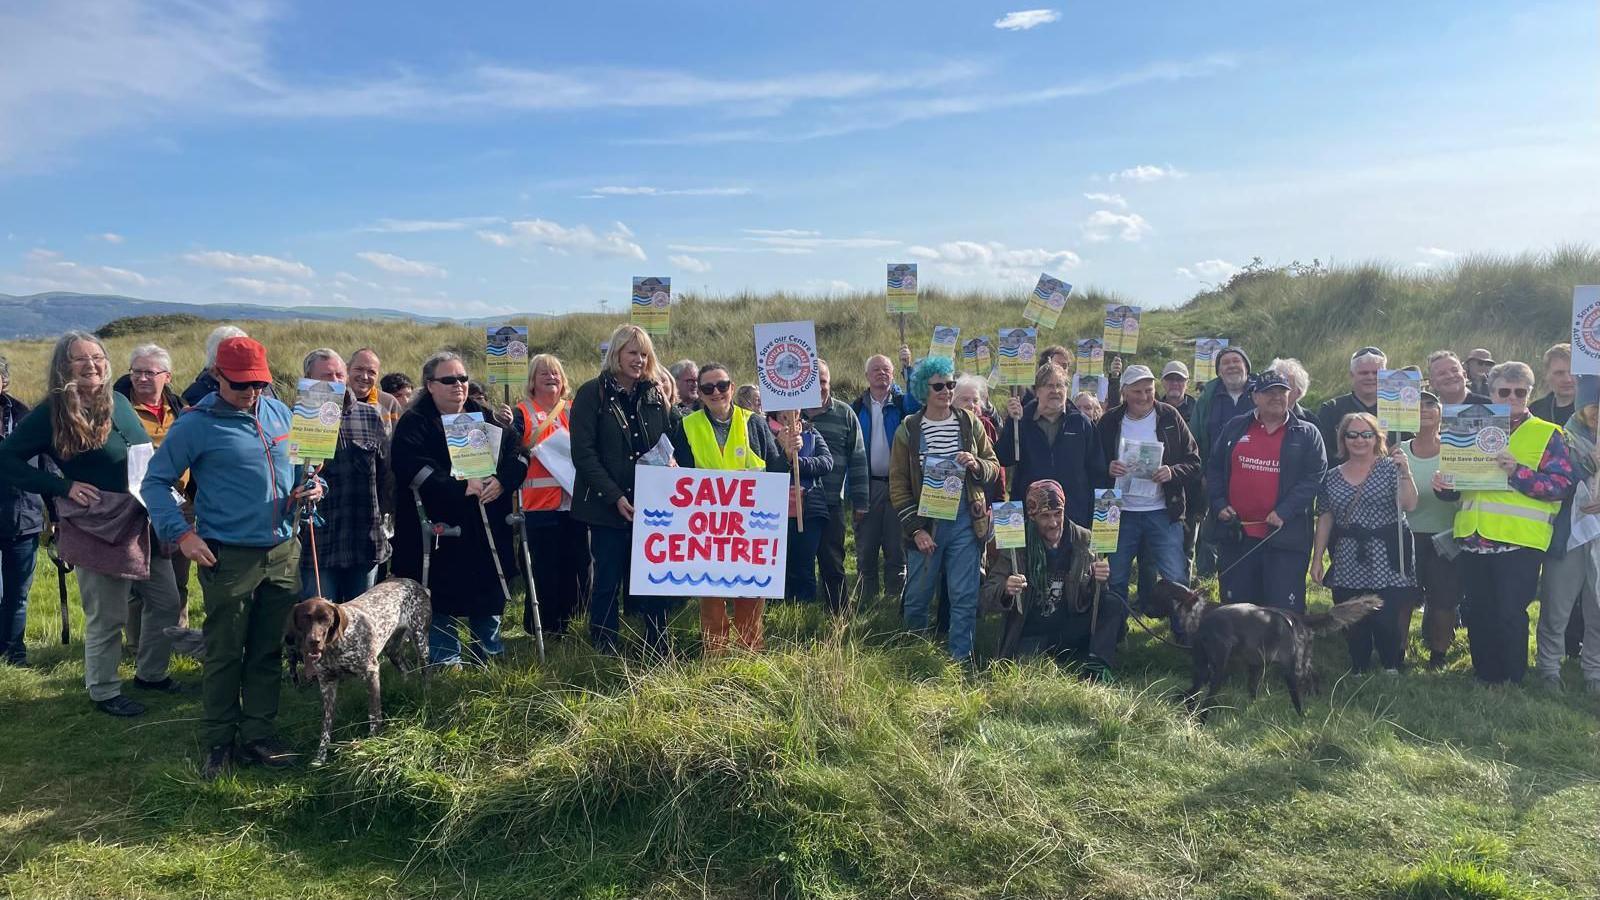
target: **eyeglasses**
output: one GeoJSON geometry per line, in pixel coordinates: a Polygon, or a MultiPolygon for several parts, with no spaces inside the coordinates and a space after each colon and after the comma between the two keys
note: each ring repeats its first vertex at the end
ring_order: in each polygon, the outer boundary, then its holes
{"type": "Polygon", "coordinates": [[[247,391],[251,390],[260,391],[264,390],[270,386],[270,382],[262,381],[250,381],[240,382],[229,379],[227,383],[233,391],[247,391]]]}
{"type": "Polygon", "coordinates": [[[1344,432],[1345,439],[1350,440],[1363,439],[1370,440],[1376,438],[1376,433],[1371,430],[1365,430],[1361,431],[1348,431],[1344,432]]]}
{"type": "Polygon", "coordinates": [[[930,382],[926,385],[930,391],[943,392],[954,389],[954,382],[930,382]]]}
{"type": "Polygon", "coordinates": [[[130,376],[135,379],[154,379],[164,374],[168,374],[168,370],[140,369],[129,369],[130,376]]]}
{"type": "Polygon", "coordinates": [[[1497,396],[1503,398],[1509,398],[1514,396],[1519,399],[1526,398],[1529,393],[1529,388],[1525,387],[1510,388],[1504,387],[1495,389],[1497,396]]]}
{"type": "Polygon", "coordinates": [[[466,384],[470,381],[470,376],[464,374],[460,375],[443,376],[431,379],[433,382],[452,386],[466,384]]]}
{"type": "Polygon", "coordinates": [[[97,354],[92,356],[82,357],[70,357],[69,362],[74,365],[81,365],[88,363],[98,366],[107,363],[108,360],[106,356],[97,354]]]}
{"type": "Polygon", "coordinates": [[[721,380],[714,382],[706,382],[698,384],[698,389],[701,394],[709,396],[715,394],[728,392],[732,387],[732,382],[728,380],[721,380]]]}

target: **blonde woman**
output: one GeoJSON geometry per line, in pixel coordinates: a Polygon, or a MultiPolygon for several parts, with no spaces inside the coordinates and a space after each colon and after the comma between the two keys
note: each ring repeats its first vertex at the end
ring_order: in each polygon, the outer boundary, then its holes
{"type": "MultiPolygon", "coordinates": [[[[599,652],[615,655],[619,649],[620,608],[618,593],[627,589],[630,565],[635,463],[666,435],[675,448],[684,446],[680,418],[654,377],[660,366],[650,336],[640,327],[625,323],[612,333],[600,374],[579,388],[572,401],[570,419],[572,454],[576,473],[572,501],[572,518],[588,526],[595,573],[590,611],[591,639],[599,652]]],[[[668,598],[628,596],[628,610],[644,615],[644,641],[649,652],[660,654],[667,650],[667,618],[673,604],[668,598]]]]}
{"type": "Polygon", "coordinates": [[[153,550],[147,513],[129,494],[127,463],[131,447],[152,443],[130,401],[113,390],[106,348],[95,335],[72,330],[56,342],[50,365],[47,399],[26,416],[0,445],[0,483],[59,500],[57,509],[64,519],[60,539],[63,556],[75,565],[85,617],[85,685],[98,710],[120,718],[142,714],[145,706],[123,695],[118,669],[130,596],[137,594],[144,603],[143,631],[134,685],[154,692],[177,693],[181,688],[167,675],[172,640],[161,629],[176,624],[180,600],[170,559],[153,550]],[[56,462],[61,475],[32,467],[27,461],[42,454],[56,462]]]}
{"type": "MultiPolygon", "coordinates": [[[[581,604],[591,581],[588,528],[571,518],[572,497],[546,463],[548,458],[557,466],[571,470],[569,384],[562,362],[553,354],[537,354],[529,360],[525,397],[515,408],[513,423],[528,461],[519,496],[540,612],[540,621],[547,634],[557,637],[563,635],[574,612],[581,604]]],[[[524,596],[524,628],[533,622],[531,598],[524,596]]]]}

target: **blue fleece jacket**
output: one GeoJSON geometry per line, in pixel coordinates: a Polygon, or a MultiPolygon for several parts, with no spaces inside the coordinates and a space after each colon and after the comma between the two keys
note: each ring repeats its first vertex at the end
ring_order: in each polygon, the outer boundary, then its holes
{"type": "Polygon", "coordinates": [[[282,402],[263,396],[258,401],[255,414],[232,407],[212,392],[176,420],[153,458],[143,483],[143,494],[159,538],[174,543],[190,529],[171,490],[183,472],[190,471],[196,488],[194,528],[203,539],[229,545],[253,547],[272,547],[293,536],[294,524],[292,494],[299,476],[288,455],[291,412],[282,402]]]}

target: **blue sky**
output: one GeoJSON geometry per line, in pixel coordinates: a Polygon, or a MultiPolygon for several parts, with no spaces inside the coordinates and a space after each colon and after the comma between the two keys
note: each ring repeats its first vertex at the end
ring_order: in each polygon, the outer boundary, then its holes
{"type": "Polygon", "coordinates": [[[106,291],[156,299],[398,307],[438,316],[624,308],[632,275],[671,275],[678,293],[882,291],[885,262],[918,261],[923,284],[1022,293],[1042,271],[1154,305],[1177,303],[1251,259],[1384,260],[1403,267],[1444,267],[1462,254],[1546,249],[1600,234],[1599,11],[1593,2],[1156,3],[1013,5],[972,2],[636,2],[440,4],[10,0],[0,6],[0,292],[106,291]]]}

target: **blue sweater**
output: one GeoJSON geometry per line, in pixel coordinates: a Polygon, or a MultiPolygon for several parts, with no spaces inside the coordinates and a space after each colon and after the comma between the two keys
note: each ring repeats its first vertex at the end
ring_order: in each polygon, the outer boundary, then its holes
{"type": "Polygon", "coordinates": [[[291,413],[282,402],[262,395],[253,414],[230,407],[215,392],[206,396],[175,422],[152,460],[143,484],[143,494],[159,538],[174,543],[190,529],[171,490],[185,470],[190,471],[197,489],[195,501],[196,531],[206,540],[231,545],[263,548],[274,546],[292,537],[295,523],[290,495],[297,485],[298,473],[288,454],[291,413]]]}

